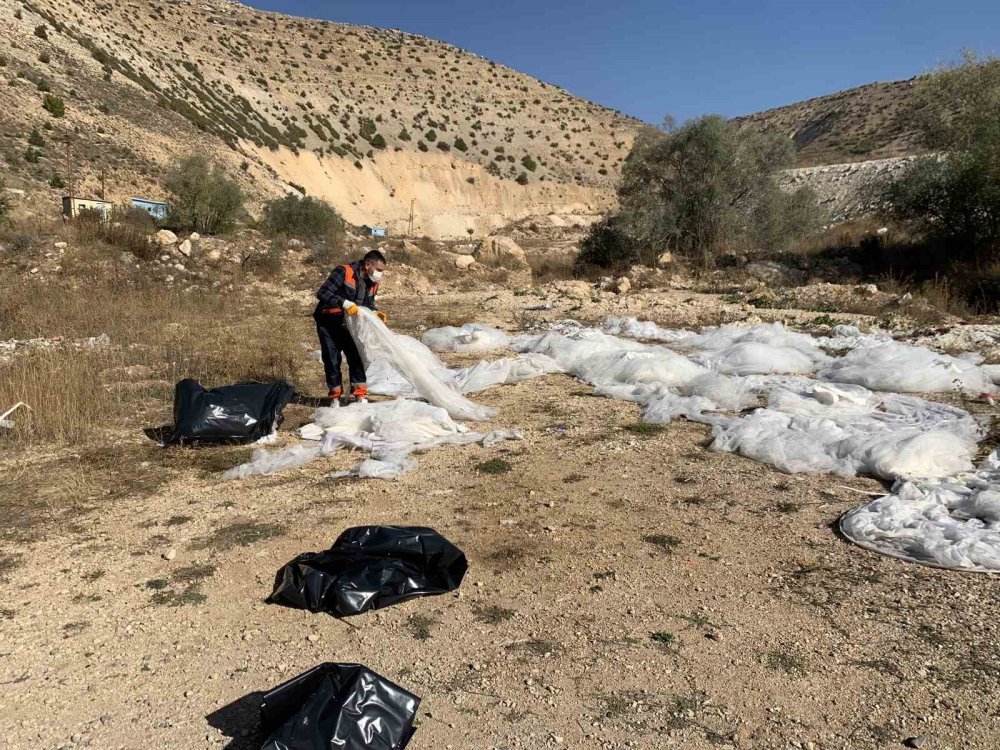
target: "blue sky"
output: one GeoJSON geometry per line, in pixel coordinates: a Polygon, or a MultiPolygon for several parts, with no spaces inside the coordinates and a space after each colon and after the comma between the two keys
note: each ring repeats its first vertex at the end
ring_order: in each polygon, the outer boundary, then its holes
{"type": "Polygon", "coordinates": [[[667,113],[681,121],[705,113],[738,115],[785,104],[873,81],[907,78],[958,57],[964,47],[986,55],[1000,52],[1000,0],[822,1],[748,0],[677,2],[673,0],[603,0],[471,2],[454,0],[379,0],[328,2],[317,0],[249,0],[257,8],[336,21],[399,29],[446,41],[562,87],[575,94],[658,124],[667,113]]]}

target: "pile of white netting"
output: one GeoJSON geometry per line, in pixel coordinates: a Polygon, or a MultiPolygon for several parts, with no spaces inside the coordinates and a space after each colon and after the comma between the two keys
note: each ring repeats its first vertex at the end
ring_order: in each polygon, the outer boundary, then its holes
{"type": "Polygon", "coordinates": [[[645,421],[663,424],[678,416],[712,426],[714,450],[736,453],[792,473],[866,474],[895,482],[892,494],[849,513],[842,522],[843,533],[861,545],[910,560],[971,570],[1000,570],[1000,470],[973,471],[973,456],[985,430],[966,410],[920,398],[909,393],[958,392],[973,396],[996,393],[992,369],[973,354],[957,357],[894,341],[885,333],[866,334],[851,326],[837,326],[828,337],[812,337],[775,324],[705,328],[700,333],[663,328],[645,320],[608,318],[600,330],[564,320],[545,333],[514,338],[514,350],[548,355],[569,373],[595,386],[599,394],[638,403],[645,421]]]}
{"type": "Polygon", "coordinates": [[[349,447],[371,454],[344,476],[393,477],[413,467],[412,454],[435,446],[520,438],[516,431],[473,432],[458,420],[483,421],[493,417],[493,411],[469,400],[465,394],[550,373],[566,372],[593,386],[598,394],[637,403],[644,421],[663,424],[679,416],[711,426],[713,450],[736,453],[790,473],[868,474],[894,483],[891,493],[846,514],[840,524],[845,535],[862,546],[890,555],[929,564],[978,571],[1000,570],[1000,466],[995,457],[975,471],[972,463],[984,426],[965,410],[911,394],[956,392],[975,397],[996,395],[996,367],[984,366],[979,355],[954,356],[893,340],[886,332],[863,333],[853,326],[836,326],[828,336],[814,337],[776,324],[710,327],[697,332],[667,328],[632,318],[608,318],[599,329],[564,320],[537,334],[514,336],[481,324],[427,330],[423,342],[392,332],[364,309],[348,323],[367,364],[370,393],[396,397],[392,401],[318,410],[300,435],[310,442],[277,451],[258,450],[251,462],[227,472],[229,478],[276,472],[349,447]],[[482,352],[510,346],[518,355],[451,370],[431,351],[482,352]]]}
{"type": "MultiPolygon", "coordinates": [[[[270,474],[304,466],[316,459],[346,449],[359,450],[370,454],[350,471],[335,473],[332,477],[396,478],[416,465],[411,455],[437,446],[476,443],[487,445],[502,440],[523,439],[517,430],[473,431],[457,420],[485,421],[494,417],[494,410],[471,401],[463,395],[500,384],[517,382],[562,370],[552,359],[535,353],[482,362],[467,368],[450,370],[428,347],[413,338],[390,331],[370,310],[362,308],[357,315],[348,318],[348,325],[366,364],[370,393],[397,397],[392,401],[357,403],[344,407],[317,409],[310,423],[299,430],[299,436],[308,442],[277,450],[257,449],[249,461],[224,473],[223,480],[270,474]]],[[[485,332],[491,342],[500,340],[485,325],[427,331],[430,342],[438,341],[445,350],[456,351],[470,332],[485,332]]]]}

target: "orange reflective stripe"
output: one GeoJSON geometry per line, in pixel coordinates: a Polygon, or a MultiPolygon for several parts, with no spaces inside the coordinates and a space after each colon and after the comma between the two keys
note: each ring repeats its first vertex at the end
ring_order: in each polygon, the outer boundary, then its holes
{"type": "Polygon", "coordinates": [[[335,308],[331,308],[323,309],[321,312],[325,314],[338,314],[343,312],[342,308],[337,307],[335,308]]]}
{"type": "Polygon", "coordinates": [[[356,280],[355,276],[354,271],[351,265],[348,264],[343,266],[345,270],[345,283],[349,286],[356,287],[356,280]]]}
{"type": "Polygon", "coordinates": [[[366,384],[361,384],[352,386],[352,395],[356,398],[366,398],[368,393],[368,389],[366,384]]]}

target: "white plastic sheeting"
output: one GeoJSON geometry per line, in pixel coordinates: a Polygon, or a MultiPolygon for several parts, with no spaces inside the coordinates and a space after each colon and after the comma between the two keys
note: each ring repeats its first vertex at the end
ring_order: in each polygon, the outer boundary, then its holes
{"type": "Polygon", "coordinates": [[[437,351],[463,353],[481,353],[507,347],[510,343],[511,339],[510,335],[496,328],[478,323],[469,323],[459,327],[444,327],[427,330],[422,338],[423,343],[433,350],[437,351]]]}
{"type": "Polygon", "coordinates": [[[814,338],[773,325],[707,328],[697,334],[664,328],[634,319],[607,319],[602,332],[563,322],[548,334],[515,339],[515,350],[546,353],[572,374],[597,386],[597,394],[639,402],[644,421],[664,423],[679,415],[712,425],[714,450],[735,452],[791,473],[818,472],[852,475],[864,473],[896,482],[892,493],[846,514],[840,525],[846,536],[863,546],[899,558],[957,569],[1000,572],[1000,459],[995,455],[978,471],[973,471],[972,457],[983,434],[980,424],[965,410],[916,397],[906,392],[996,393],[993,381],[998,372],[973,355],[956,357],[893,341],[885,332],[863,333],[853,326],[836,326],[830,336],[814,338]],[[746,414],[736,413],[762,400],[767,404],[746,414]]]}
{"type": "Polygon", "coordinates": [[[935,392],[960,391],[978,393],[988,393],[996,390],[991,377],[982,368],[974,358],[959,358],[899,342],[887,342],[880,345],[852,350],[817,373],[818,378],[843,383],[855,383],[876,390],[910,392],[935,392]]]}
{"type": "Polygon", "coordinates": [[[476,421],[490,420],[495,414],[493,409],[473,403],[440,376],[434,363],[427,355],[433,356],[428,349],[411,337],[395,333],[386,327],[373,312],[365,308],[359,308],[358,314],[347,317],[348,327],[367,365],[380,358],[385,361],[430,403],[443,408],[454,418],[476,421]]]}
{"type": "Polygon", "coordinates": [[[486,433],[472,432],[464,425],[453,420],[444,409],[426,403],[404,399],[385,402],[355,403],[345,407],[317,409],[313,415],[313,422],[300,430],[300,436],[315,443],[294,445],[286,449],[254,452],[251,461],[227,471],[222,479],[245,478],[256,475],[268,475],[292,468],[299,468],[320,457],[329,456],[342,449],[355,449],[368,452],[372,455],[358,464],[354,469],[330,476],[354,476],[393,479],[416,465],[409,454],[444,445],[479,443],[489,444],[501,440],[523,438],[519,431],[507,430],[486,433]]]}
{"type": "Polygon", "coordinates": [[[890,556],[935,566],[980,572],[1000,572],[1000,472],[997,454],[993,453],[976,472],[966,472],[944,479],[897,482],[891,494],[877,499],[845,514],[840,521],[841,531],[851,540],[864,547],[890,556]]]}
{"type": "MultiPolygon", "coordinates": [[[[473,432],[455,419],[484,420],[493,417],[493,410],[475,404],[462,395],[502,383],[513,383],[562,370],[554,360],[539,353],[476,363],[473,367],[449,370],[427,346],[413,338],[392,332],[370,311],[363,308],[347,322],[365,361],[370,393],[397,396],[393,402],[357,403],[341,408],[322,408],[315,411],[312,422],[299,430],[299,437],[315,442],[310,445],[297,445],[281,450],[256,450],[249,461],[224,473],[223,480],[270,474],[302,466],[343,449],[358,449],[371,454],[349,471],[336,473],[331,477],[395,478],[417,465],[410,455],[436,446],[475,443],[486,445],[502,440],[523,439],[517,430],[499,430],[486,433],[473,432]],[[431,404],[410,400],[423,397],[431,404]]],[[[481,332],[498,331],[473,323],[467,329],[481,332]]]]}

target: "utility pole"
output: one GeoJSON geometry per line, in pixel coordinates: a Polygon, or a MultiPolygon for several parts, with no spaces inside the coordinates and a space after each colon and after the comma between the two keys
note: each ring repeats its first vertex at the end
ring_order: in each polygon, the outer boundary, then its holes
{"type": "Polygon", "coordinates": [[[101,200],[106,200],[106,168],[102,166],[101,173],[101,200]]]}
{"type": "Polygon", "coordinates": [[[415,199],[411,199],[411,203],[409,221],[409,227],[408,236],[412,238],[413,236],[414,209],[415,199]]]}
{"type": "Polygon", "coordinates": [[[75,218],[75,189],[73,168],[72,161],[72,149],[69,137],[67,135],[66,144],[66,161],[70,203],[69,210],[69,219],[75,218]]]}

